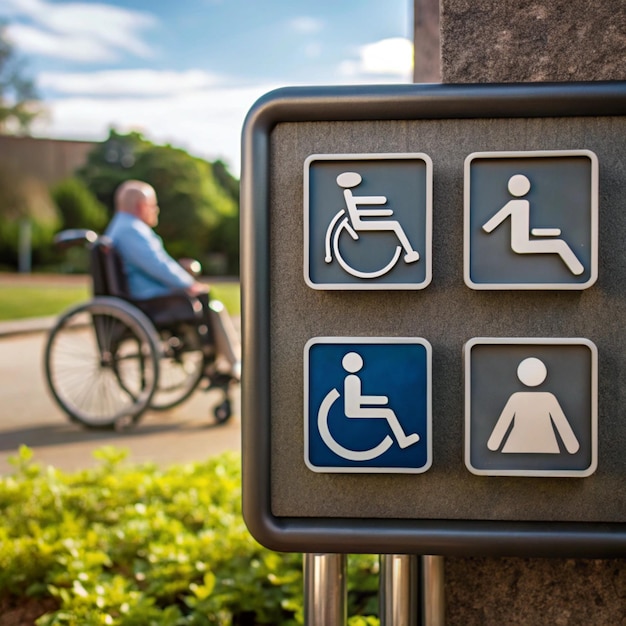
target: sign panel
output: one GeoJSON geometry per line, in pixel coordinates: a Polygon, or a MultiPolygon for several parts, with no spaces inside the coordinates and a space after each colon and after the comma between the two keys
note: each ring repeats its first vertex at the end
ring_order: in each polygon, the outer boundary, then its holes
{"type": "Polygon", "coordinates": [[[250,532],[265,546],[280,551],[586,557],[626,556],[626,500],[619,488],[626,474],[623,374],[626,369],[626,311],[624,307],[626,216],[623,206],[623,156],[626,150],[626,82],[582,84],[388,86],[282,89],[263,97],[250,112],[244,128],[242,184],[242,302],[243,360],[242,413],[243,511],[250,532]]]}
{"type": "Polygon", "coordinates": [[[431,281],[432,162],[427,154],[366,154],[338,155],[311,155],[304,163],[305,280],[313,289],[357,289],[361,290],[400,289],[424,289],[431,281]]]}
{"type": "Polygon", "coordinates": [[[421,338],[312,338],[306,345],[304,368],[305,462],[310,469],[317,472],[360,473],[423,473],[431,466],[431,345],[421,338]]]}

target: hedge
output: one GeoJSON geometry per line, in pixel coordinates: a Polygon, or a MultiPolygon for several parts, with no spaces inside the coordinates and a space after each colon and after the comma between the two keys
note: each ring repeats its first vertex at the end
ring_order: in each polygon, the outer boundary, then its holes
{"type": "MultiPolygon", "coordinates": [[[[45,613],[32,622],[38,626],[112,626],[294,625],[303,623],[302,588],[302,555],[271,552],[258,544],[247,531],[240,512],[240,456],[231,452],[203,461],[161,469],[155,464],[132,465],[125,461],[126,451],[108,446],[97,451],[98,466],[74,473],[64,473],[52,467],[43,468],[32,460],[32,451],[24,446],[12,460],[15,472],[0,479],[0,607],[41,606],[45,613]]],[[[377,558],[372,555],[351,555],[348,560],[349,626],[377,626],[377,558]]]]}

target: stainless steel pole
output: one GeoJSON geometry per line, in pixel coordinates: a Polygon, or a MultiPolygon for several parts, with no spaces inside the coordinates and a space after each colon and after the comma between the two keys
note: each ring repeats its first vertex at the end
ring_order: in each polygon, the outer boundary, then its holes
{"type": "Polygon", "coordinates": [[[418,620],[418,557],[414,555],[381,555],[380,560],[379,596],[380,616],[380,626],[417,626],[418,620]]]}
{"type": "Polygon", "coordinates": [[[303,569],[304,581],[304,617],[306,626],[345,626],[347,619],[346,564],[346,558],[344,554],[312,553],[304,555],[303,569]]]}
{"type": "Polygon", "coordinates": [[[444,558],[441,556],[425,555],[421,557],[421,590],[422,626],[445,626],[445,595],[444,558]]]}

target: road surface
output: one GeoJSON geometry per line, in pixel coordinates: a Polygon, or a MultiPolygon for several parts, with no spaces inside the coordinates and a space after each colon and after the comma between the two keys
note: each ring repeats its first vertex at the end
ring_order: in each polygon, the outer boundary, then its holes
{"type": "Polygon", "coordinates": [[[129,459],[134,462],[154,461],[164,466],[175,463],[200,460],[227,450],[240,451],[239,389],[235,395],[234,415],[226,425],[215,425],[211,410],[220,398],[219,392],[197,392],[179,407],[163,413],[146,412],[135,427],[121,433],[110,431],[90,431],[70,422],[48,394],[43,371],[43,353],[46,337],[45,333],[0,337],[0,475],[13,471],[8,458],[16,453],[20,445],[25,444],[33,449],[36,461],[43,465],[51,465],[68,472],[94,465],[93,451],[107,444],[130,450],[129,459]]]}

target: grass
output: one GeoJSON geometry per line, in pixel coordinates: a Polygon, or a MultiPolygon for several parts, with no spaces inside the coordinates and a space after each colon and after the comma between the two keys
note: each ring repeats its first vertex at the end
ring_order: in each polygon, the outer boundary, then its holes
{"type": "Polygon", "coordinates": [[[240,315],[240,287],[239,283],[225,282],[219,282],[212,284],[211,297],[221,301],[225,306],[230,315],[236,316],[240,315]]]}
{"type": "MultiPolygon", "coordinates": [[[[90,287],[81,285],[49,284],[51,285],[13,284],[0,284],[0,321],[13,320],[37,317],[53,316],[57,315],[70,306],[91,299],[90,287]]],[[[212,287],[212,296],[223,302],[231,315],[240,315],[239,283],[219,282],[212,287]]]]}
{"type": "Polygon", "coordinates": [[[48,286],[36,285],[12,285],[0,285],[0,320],[14,320],[35,317],[53,316],[58,314],[66,308],[72,305],[89,299],[90,295],[89,287],[84,286],[70,285],[64,286],[52,285],[48,286]]]}

